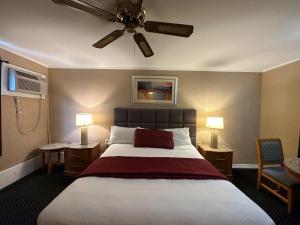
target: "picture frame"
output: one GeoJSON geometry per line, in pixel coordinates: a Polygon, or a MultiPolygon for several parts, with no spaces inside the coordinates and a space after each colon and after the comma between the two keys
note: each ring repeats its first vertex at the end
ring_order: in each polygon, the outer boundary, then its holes
{"type": "Polygon", "coordinates": [[[132,82],[133,104],[150,104],[171,105],[176,105],[177,101],[178,83],[178,78],[171,76],[147,76],[134,75],[132,78],[132,82]]]}

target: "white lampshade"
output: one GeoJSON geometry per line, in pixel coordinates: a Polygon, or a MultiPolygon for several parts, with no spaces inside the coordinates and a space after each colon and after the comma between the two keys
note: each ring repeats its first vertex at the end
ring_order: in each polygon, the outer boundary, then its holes
{"type": "Polygon", "coordinates": [[[223,117],[207,117],[206,126],[206,127],[214,129],[224,129],[223,117]]]}
{"type": "Polygon", "coordinates": [[[79,113],[81,114],[76,114],[76,126],[85,126],[92,125],[93,123],[93,118],[92,114],[88,113],[79,113]]]}

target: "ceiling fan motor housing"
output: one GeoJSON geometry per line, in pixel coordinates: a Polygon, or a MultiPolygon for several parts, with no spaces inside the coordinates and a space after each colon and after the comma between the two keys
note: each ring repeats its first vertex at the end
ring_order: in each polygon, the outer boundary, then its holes
{"type": "Polygon", "coordinates": [[[116,4],[116,7],[117,21],[125,25],[127,31],[131,33],[134,33],[136,28],[139,27],[143,27],[145,18],[145,11],[141,8],[137,9],[136,7],[137,7],[135,3],[134,3],[129,0],[118,0],[116,4]]]}

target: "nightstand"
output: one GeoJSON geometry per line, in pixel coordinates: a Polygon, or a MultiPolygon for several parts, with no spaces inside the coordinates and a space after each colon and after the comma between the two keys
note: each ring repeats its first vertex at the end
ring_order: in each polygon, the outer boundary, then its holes
{"type": "Polygon", "coordinates": [[[207,145],[199,144],[198,146],[198,150],[201,155],[212,164],[221,172],[225,175],[230,179],[232,179],[232,163],[233,153],[235,151],[225,146],[219,145],[218,149],[211,148],[211,147],[207,145]]]}
{"type": "Polygon", "coordinates": [[[65,169],[64,174],[68,176],[76,176],[80,173],[95,160],[100,157],[100,143],[91,143],[87,145],[82,145],[79,143],[73,143],[75,144],[70,144],[65,150],[65,156],[64,154],[65,164],[65,169]]]}

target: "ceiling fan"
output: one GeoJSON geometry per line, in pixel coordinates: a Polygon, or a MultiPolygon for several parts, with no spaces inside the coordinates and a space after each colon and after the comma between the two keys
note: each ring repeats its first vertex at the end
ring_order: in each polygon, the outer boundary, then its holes
{"type": "Polygon", "coordinates": [[[145,21],[145,11],[143,7],[143,0],[117,0],[116,5],[116,9],[114,13],[112,13],[97,7],[89,3],[88,0],[52,0],[54,3],[67,6],[87,12],[112,22],[116,22],[120,23],[124,25],[124,30],[116,30],[106,36],[94,44],[93,43],[93,47],[98,48],[103,48],[117,39],[121,37],[124,33],[126,31],[130,33],[134,33],[133,37],[136,43],[139,47],[145,57],[150,57],[154,55],[153,51],[142,33],[137,33],[137,28],[144,28],[147,32],[151,32],[169,35],[184,37],[189,37],[193,32],[193,26],[191,25],[180,24],[160,22],[154,21],[145,21]]]}

